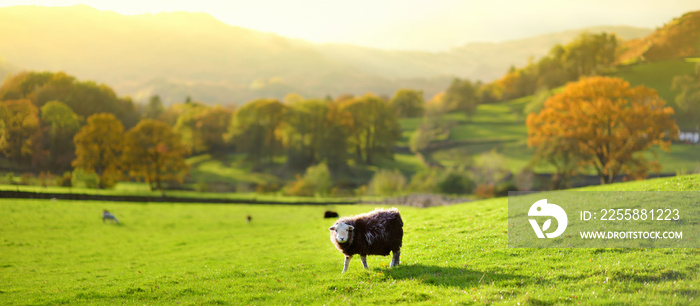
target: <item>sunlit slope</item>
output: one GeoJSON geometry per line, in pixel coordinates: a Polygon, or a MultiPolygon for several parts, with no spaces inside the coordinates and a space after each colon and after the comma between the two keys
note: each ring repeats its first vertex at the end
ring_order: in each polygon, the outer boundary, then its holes
{"type": "Polygon", "coordinates": [[[679,17],[672,20],[665,24],[646,37],[627,41],[622,44],[622,52],[617,60],[623,64],[642,62],[651,62],[700,56],[700,11],[695,11],[686,13],[679,17]]]}
{"type": "MultiPolygon", "coordinates": [[[[427,209],[400,207],[405,224],[402,266],[388,269],[389,257],[369,256],[369,271],[362,270],[359,260],[353,260],[348,273],[341,275],[343,257],[328,241],[328,227],[334,221],[321,219],[323,211],[330,208],[345,216],[370,210],[375,206],[344,206],[328,207],[290,206],[138,204],[17,200],[0,200],[1,261],[0,286],[2,304],[74,304],[78,303],[177,304],[277,304],[414,303],[503,302],[508,304],[593,303],[657,303],[692,304],[698,296],[698,249],[511,249],[507,247],[507,199],[502,198],[427,209]],[[121,225],[101,224],[100,213],[106,207],[122,221],[121,225]],[[252,223],[245,222],[245,215],[252,215],[252,223]]],[[[700,175],[611,185],[592,189],[598,190],[700,190],[700,175]]]]}

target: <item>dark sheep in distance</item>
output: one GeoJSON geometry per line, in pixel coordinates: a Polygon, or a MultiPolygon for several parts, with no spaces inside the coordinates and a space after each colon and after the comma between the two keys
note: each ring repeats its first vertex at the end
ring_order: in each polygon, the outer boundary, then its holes
{"type": "Polygon", "coordinates": [[[343,273],[348,270],[349,263],[353,255],[360,254],[362,263],[364,268],[368,269],[366,258],[367,255],[377,255],[386,256],[392,252],[393,256],[390,267],[399,265],[400,259],[400,250],[402,246],[403,228],[403,221],[397,208],[387,209],[376,209],[371,212],[354,216],[340,218],[334,225],[329,228],[330,232],[330,240],[339,251],[345,255],[343,273]]]}
{"type": "Polygon", "coordinates": [[[338,218],[339,216],[337,212],[333,211],[325,211],[324,214],[324,218],[338,218]]]}
{"type": "Polygon", "coordinates": [[[252,216],[251,215],[247,215],[246,218],[246,219],[249,224],[252,220],[252,216]]]}

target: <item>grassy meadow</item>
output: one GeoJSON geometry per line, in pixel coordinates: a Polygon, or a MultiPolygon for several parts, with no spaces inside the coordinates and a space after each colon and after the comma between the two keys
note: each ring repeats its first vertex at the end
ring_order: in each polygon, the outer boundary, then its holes
{"type": "MultiPolygon", "coordinates": [[[[358,258],[352,260],[349,273],[341,274],[343,257],[329,242],[328,228],[334,220],[322,219],[323,210],[334,209],[344,216],[373,210],[376,205],[330,206],[292,206],[125,203],[0,199],[0,301],[3,305],[26,304],[252,304],[444,304],[491,303],[547,305],[564,303],[589,304],[696,304],[700,286],[698,249],[510,249],[507,245],[507,198],[498,198],[449,206],[424,209],[400,207],[406,225],[401,267],[388,268],[390,257],[368,256],[369,270],[364,271],[358,258]],[[108,209],[120,219],[121,224],[102,224],[101,209],[108,209]],[[245,222],[245,215],[252,215],[252,223],[245,222]]],[[[700,175],[694,175],[585,188],[599,190],[700,190],[700,175]]]]}

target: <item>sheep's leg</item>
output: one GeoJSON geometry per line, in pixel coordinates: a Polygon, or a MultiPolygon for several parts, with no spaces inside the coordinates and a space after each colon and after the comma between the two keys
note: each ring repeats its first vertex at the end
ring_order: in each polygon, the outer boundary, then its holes
{"type": "Polygon", "coordinates": [[[364,269],[368,269],[368,265],[366,260],[366,256],[362,256],[361,254],[361,261],[363,265],[364,269]]]}
{"type": "Polygon", "coordinates": [[[398,266],[400,261],[400,250],[395,250],[393,251],[392,252],[393,256],[392,260],[390,264],[390,267],[398,266]]]}
{"type": "Polygon", "coordinates": [[[352,257],[353,256],[346,256],[345,259],[344,263],[344,267],[342,273],[345,273],[348,269],[350,261],[352,257]]]}

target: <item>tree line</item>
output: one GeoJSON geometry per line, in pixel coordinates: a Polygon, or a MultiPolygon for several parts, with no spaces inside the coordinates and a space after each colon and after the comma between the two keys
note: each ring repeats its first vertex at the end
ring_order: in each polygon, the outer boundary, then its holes
{"type": "Polygon", "coordinates": [[[165,108],[158,96],[154,96],[143,106],[136,105],[128,98],[118,98],[110,87],[92,82],[82,82],[64,73],[36,72],[23,72],[8,78],[0,87],[0,149],[7,160],[24,169],[47,170],[57,173],[77,168],[96,173],[101,187],[107,187],[122,179],[137,179],[151,183],[154,188],[162,188],[165,181],[182,180],[186,173],[185,157],[202,153],[243,153],[256,170],[271,164],[278,157],[285,157],[286,167],[294,171],[302,171],[310,166],[324,162],[335,172],[346,170],[349,162],[371,165],[382,159],[392,159],[396,142],[401,135],[398,116],[419,116],[424,104],[421,91],[401,90],[392,100],[369,93],[358,97],[345,95],[332,99],[308,99],[291,93],[281,101],[276,99],[258,99],[239,106],[211,106],[190,100],[165,108]]]}

